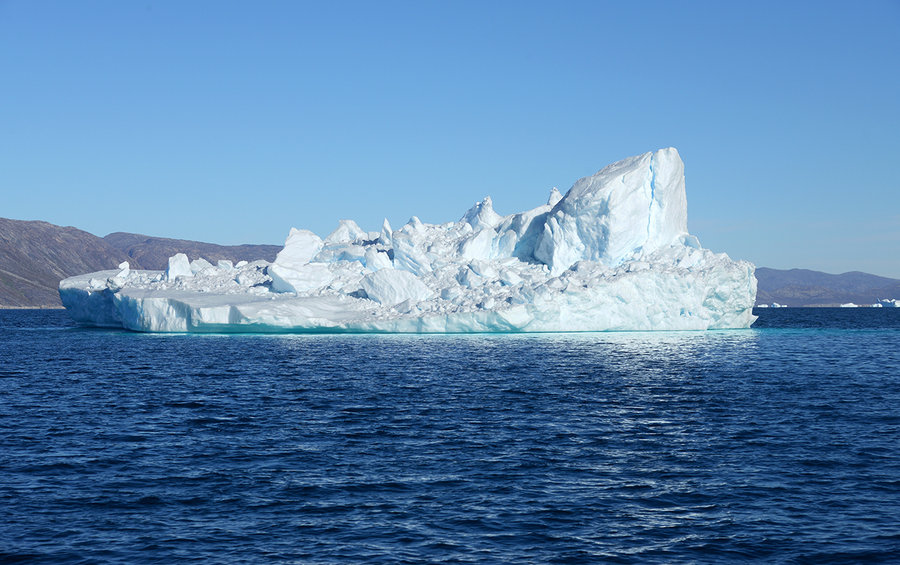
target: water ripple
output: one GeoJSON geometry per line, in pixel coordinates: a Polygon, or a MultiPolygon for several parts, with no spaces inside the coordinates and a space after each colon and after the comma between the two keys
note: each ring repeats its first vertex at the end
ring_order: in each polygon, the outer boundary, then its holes
{"type": "Polygon", "coordinates": [[[765,313],[760,329],[741,332],[511,336],[165,336],[75,328],[61,312],[0,312],[0,562],[58,563],[210,561],[214,562],[391,563],[449,562],[643,563],[747,561],[801,563],[892,562],[900,551],[896,517],[900,511],[900,355],[897,348],[900,320],[894,313],[765,313]]]}

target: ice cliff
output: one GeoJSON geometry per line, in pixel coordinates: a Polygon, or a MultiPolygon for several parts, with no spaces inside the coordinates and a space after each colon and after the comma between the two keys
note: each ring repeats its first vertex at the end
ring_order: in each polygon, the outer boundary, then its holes
{"type": "Polygon", "coordinates": [[[427,225],[415,217],[395,231],[386,220],[380,231],[366,232],[351,220],[342,220],[335,231],[323,239],[311,231],[292,229],[275,262],[210,263],[200,258],[191,262],[181,253],[171,258],[166,272],[132,271],[125,262],[119,269],[72,277],[59,283],[62,302],[77,321],[91,325],[120,327],[140,331],[181,332],[336,332],[515,332],[641,330],[688,330],[750,327],[756,290],[753,264],[706,250],[688,233],[683,164],[675,148],[668,148],[619,161],[578,182],[563,196],[554,188],[546,205],[505,217],[495,213],[490,197],[476,204],[457,222],[427,225]]]}

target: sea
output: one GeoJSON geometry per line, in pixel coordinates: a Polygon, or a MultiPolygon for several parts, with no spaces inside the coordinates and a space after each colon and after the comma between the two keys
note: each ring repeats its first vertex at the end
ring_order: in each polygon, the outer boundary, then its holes
{"type": "Polygon", "coordinates": [[[78,327],[60,310],[0,310],[0,563],[748,563],[900,563],[900,309],[758,309],[759,321],[749,330],[695,332],[483,335],[214,335],[148,334],[78,327]]]}

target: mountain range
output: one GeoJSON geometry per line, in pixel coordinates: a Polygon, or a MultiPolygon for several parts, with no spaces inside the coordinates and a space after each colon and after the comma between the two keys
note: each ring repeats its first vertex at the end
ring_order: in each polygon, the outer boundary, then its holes
{"type": "MultiPolygon", "coordinates": [[[[0,218],[0,308],[19,307],[57,307],[61,305],[57,289],[60,280],[73,275],[116,268],[119,263],[128,261],[132,269],[165,270],[169,256],[182,252],[192,259],[202,257],[214,263],[221,259],[236,261],[263,259],[272,262],[282,246],[270,245],[224,245],[119,232],[100,237],[73,227],[64,227],[40,221],[25,221],[0,218]]],[[[788,306],[837,306],[849,302],[868,305],[885,298],[900,298],[900,280],[858,272],[851,272],[837,275],[802,269],[782,270],[760,267],[755,271],[758,282],[757,304],[777,303],[788,306]]]]}
{"type": "Polygon", "coordinates": [[[755,271],[758,282],[757,304],[769,304],[776,303],[786,306],[798,307],[807,306],[838,306],[848,303],[863,305],[871,305],[883,299],[900,299],[900,280],[855,271],[841,274],[831,274],[804,269],[778,270],[759,266],[755,271]]]}

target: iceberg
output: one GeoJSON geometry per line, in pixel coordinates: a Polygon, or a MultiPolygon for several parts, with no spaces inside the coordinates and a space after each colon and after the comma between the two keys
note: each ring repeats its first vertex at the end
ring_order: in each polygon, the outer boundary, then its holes
{"type": "Polygon", "coordinates": [[[756,318],[752,313],[757,287],[753,264],[704,249],[688,231],[683,162],[673,147],[622,160],[576,182],[564,196],[554,187],[546,204],[504,217],[495,211],[490,196],[477,203],[456,222],[428,225],[415,217],[395,231],[386,219],[380,231],[366,232],[351,220],[342,220],[335,231],[323,239],[311,231],[292,228],[274,262],[211,263],[179,254],[171,258],[166,272],[133,270],[125,262],[116,270],[74,276],[60,282],[60,298],[72,317],[79,323],[147,332],[398,332],[413,333],[610,331],[621,330],[699,330],[749,327],[756,318]]]}

